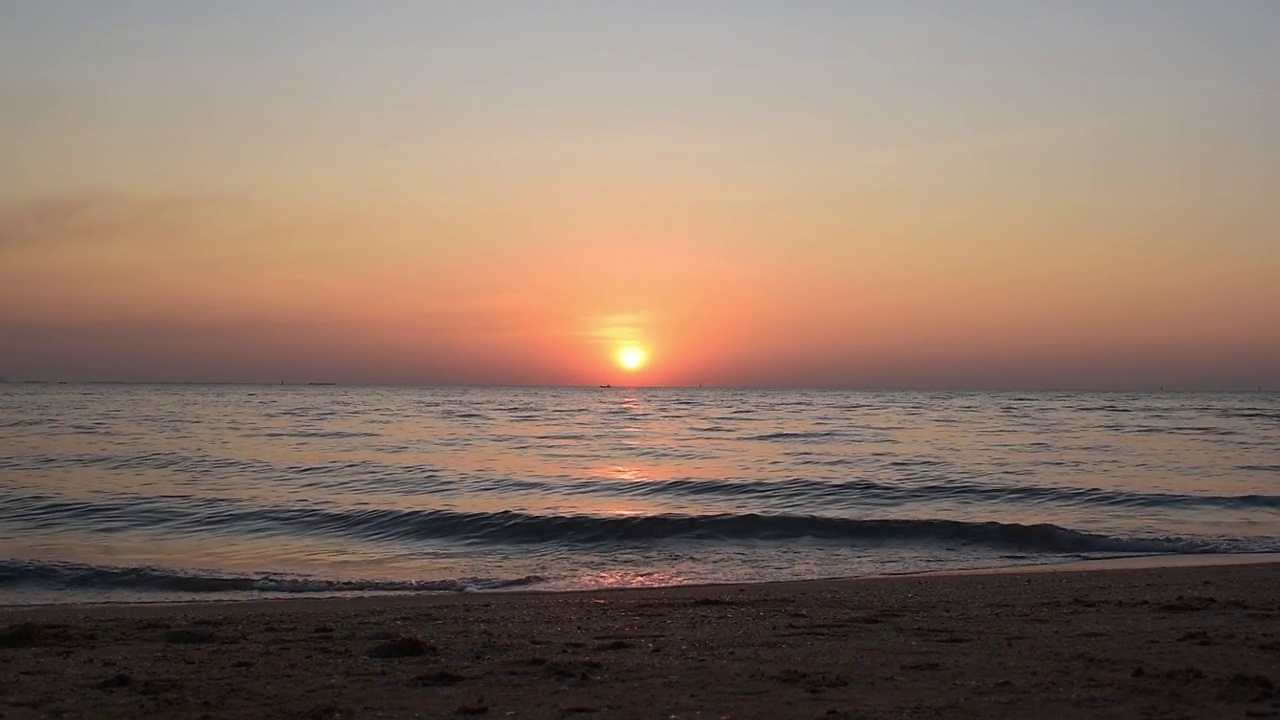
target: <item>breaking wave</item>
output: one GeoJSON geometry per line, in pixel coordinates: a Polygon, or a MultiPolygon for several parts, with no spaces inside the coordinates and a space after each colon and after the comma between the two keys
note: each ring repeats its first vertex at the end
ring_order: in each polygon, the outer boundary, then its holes
{"type": "Polygon", "coordinates": [[[71,563],[12,560],[0,560],[0,589],[28,586],[38,586],[86,590],[123,590],[146,593],[204,594],[209,593],[246,593],[301,595],[491,591],[532,586],[545,581],[542,577],[532,575],[518,578],[472,577],[433,581],[339,580],[280,574],[233,574],[202,571],[187,571],[146,566],[134,567],[102,566],[71,563]]]}
{"type": "Polygon", "coordinates": [[[24,498],[15,514],[35,526],[72,518],[105,532],[163,529],[188,534],[315,535],[393,543],[434,540],[468,543],[511,544],[549,543],[564,546],[654,542],[668,540],[786,541],[808,539],[859,544],[890,542],[926,544],[959,544],[1042,553],[1187,553],[1240,551],[1204,540],[1175,537],[1116,537],[1043,523],[974,522],[946,519],[864,519],[801,514],[726,513],[699,515],[673,514],[641,515],[539,514],[514,511],[478,512],[402,509],[346,509],[247,506],[233,501],[209,498],[186,498],[182,504],[157,502],[75,501],[47,498],[24,498]]]}

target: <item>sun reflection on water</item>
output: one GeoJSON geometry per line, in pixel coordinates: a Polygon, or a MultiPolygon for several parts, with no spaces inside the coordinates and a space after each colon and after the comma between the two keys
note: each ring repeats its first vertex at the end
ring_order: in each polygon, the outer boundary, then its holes
{"type": "Polygon", "coordinates": [[[646,473],[640,469],[632,467],[620,466],[612,466],[603,473],[612,479],[631,481],[643,481],[653,479],[646,473]]]}

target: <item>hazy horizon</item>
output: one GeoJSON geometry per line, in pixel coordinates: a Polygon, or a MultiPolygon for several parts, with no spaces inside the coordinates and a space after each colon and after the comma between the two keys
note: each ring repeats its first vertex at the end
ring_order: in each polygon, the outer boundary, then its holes
{"type": "Polygon", "coordinates": [[[21,385],[55,385],[75,386],[84,385],[250,387],[271,387],[386,388],[460,390],[541,390],[697,390],[806,392],[903,393],[974,394],[1132,394],[1136,395],[1153,394],[1276,394],[1280,389],[1263,387],[1230,389],[1219,388],[1171,387],[1095,388],[1085,387],[1008,388],[986,387],[858,387],[841,386],[689,385],[584,384],[576,385],[554,385],[544,384],[526,385],[501,383],[469,385],[445,383],[348,383],[325,381],[254,381],[250,380],[206,381],[120,380],[101,379],[55,380],[39,378],[7,378],[0,375],[0,384],[21,385]]]}
{"type": "Polygon", "coordinates": [[[643,3],[602,6],[562,2],[416,3],[228,2],[205,6],[127,0],[9,4],[0,15],[0,279],[0,377],[21,380],[477,385],[782,387],[957,390],[1249,390],[1280,387],[1280,53],[1280,4],[1261,1],[1063,4],[1043,2],[643,3]]]}

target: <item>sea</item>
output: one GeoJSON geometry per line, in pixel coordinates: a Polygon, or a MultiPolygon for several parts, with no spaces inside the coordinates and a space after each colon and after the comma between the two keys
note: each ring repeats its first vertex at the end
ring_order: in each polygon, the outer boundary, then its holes
{"type": "Polygon", "coordinates": [[[720,389],[359,387],[297,385],[64,385],[0,384],[0,604],[175,601],[425,592],[549,591],[863,576],[1019,566],[1098,558],[1280,552],[1280,394],[944,392],[720,389]]]}

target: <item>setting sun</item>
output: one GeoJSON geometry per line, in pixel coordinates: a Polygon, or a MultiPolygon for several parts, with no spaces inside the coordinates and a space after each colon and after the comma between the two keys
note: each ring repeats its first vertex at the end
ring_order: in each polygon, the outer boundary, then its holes
{"type": "Polygon", "coordinates": [[[634,346],[629,346],[621,349],[617,352],[617,359],[619,364],[624,368],[628,370],[635,370],[641,367],[645,362],[647,358],[647,352],[641,348],[634,346]]]}

